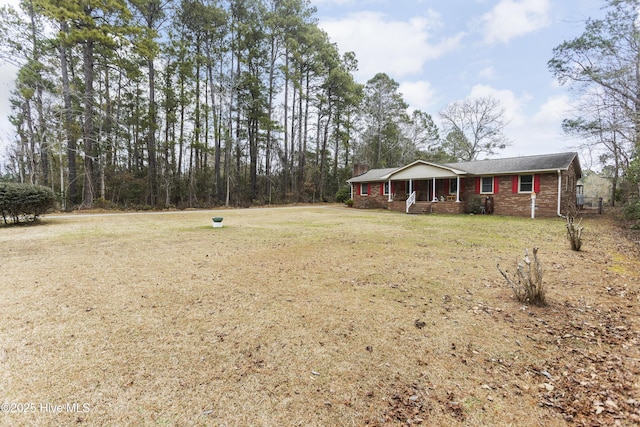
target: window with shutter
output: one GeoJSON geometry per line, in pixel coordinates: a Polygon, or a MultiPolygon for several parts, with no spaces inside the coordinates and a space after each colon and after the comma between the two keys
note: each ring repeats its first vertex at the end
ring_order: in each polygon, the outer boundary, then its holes
{"type": "Polygon", "coordinates": [[[518,192],[523,193],[531,193],[533,190],[533,181],[534,183],[533,175],[520,175],[519,179],[519,183],[518,192]]]}
{"type": "Polygon", "coordinates": [[[480,193],[483,194],[492,194],[494,191],[494,177],[482,177],[481,180],[481,186],[480,193]]]}

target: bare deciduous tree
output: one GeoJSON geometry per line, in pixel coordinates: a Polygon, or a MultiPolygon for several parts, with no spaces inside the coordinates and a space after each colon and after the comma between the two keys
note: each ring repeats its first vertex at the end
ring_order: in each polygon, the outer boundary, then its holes
{"type": "Polygon", "coordinates": [[[575,117],[563,120],[563,131],[569,135],[576,137],[579,142],[578,147],[585,153],[596,158],[596,162],[601,166],[604,174],[611,179],[611,202],[615,204],[619,178],[628,167],[632,157],[635,135],[633,120],[627,115],[628,110],[622,109],[612,92],[601,88],[596,88],[584,95],[576,106],[575,117]]]}
{"type": "Polygon", "coordinates": [[[583,34],[572,40],[565,41],[553,49],[553,57],[548,63],[548,67],[561,85],[568,85],[579,93],[593,99],[590,94],[596,93],[602,98],[595,103],[602,108],[594,114],[592,106],[583,111],[584,105],[576,106],[581,113],[576,126],[569,126],[569,131],[588,129],[601,143],[608,144],[608,155],[602,159],[614,161],[613,167],[626,174],[620,144],[626,140],[630,142],[635,153],[630,160],[629,165],[637,158],[637,153],[640,148],[640,47],[638,40],[640,33],[640,12],[638,0],[607,0],[604,7],[607,11],[603,19],[587,19],[583,34]]]}
{"type": "Polygon", "coordinates": [[[501,106],[498,100],[490,96],[463,100],[452,103],[439,114],[442,121],[442,126],[447,136],[443,144],[445,151],[456,158],[463,161],[471,161],[477,159],[480,154],[493,155],[498,150],[504,148],[511,143],[503,132],[509,122],[505,116],[505,110],[501,106]]]}

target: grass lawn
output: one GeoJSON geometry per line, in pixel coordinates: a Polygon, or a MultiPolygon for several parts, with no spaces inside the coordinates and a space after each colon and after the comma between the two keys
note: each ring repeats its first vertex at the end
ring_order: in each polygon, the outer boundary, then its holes
{"type": "Polygon", "coordinates": [[[134,214],[45,216],[38,226],[0,227],[0,369],[0,396],[2,425],[320,426],[385,425],[500,426],[629,425],[640,423],[640,259],[637,245],[622,237],[614,222],[604,217],[585,220],[583,252],[571,252],[563,219],[528,219],[486,216],[405,215],[391,212],[357,210],[333,206],[134,214]],[[539,247],[549,305],[541,309],[517,303],[495,265],[512,269],[525,248],[539,247]],[[212,228],[212,216],[224,216],[223,228],[212,228]]]}

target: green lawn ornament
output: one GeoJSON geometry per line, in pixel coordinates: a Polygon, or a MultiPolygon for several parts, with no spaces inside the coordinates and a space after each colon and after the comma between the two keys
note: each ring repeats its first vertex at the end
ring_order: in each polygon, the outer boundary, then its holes
{"type": "Polygon", "coordinates": [[[223,224],[222,226],[223,217],[214,217],[212,218],[213,222],[213,227],[216,228],[222,228],[223,224]]]}

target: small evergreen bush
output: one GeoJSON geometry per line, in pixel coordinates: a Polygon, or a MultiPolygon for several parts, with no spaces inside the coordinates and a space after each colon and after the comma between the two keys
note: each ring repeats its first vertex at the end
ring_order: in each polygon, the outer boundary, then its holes
{"type": "Polygon", "coordinates": [[[473,214],[479,214],[482,212],[483,202],[481,197],[474,196],[469,200],[467,205],[466,208],[466,213],[473,214]]]}
{"type": "Polygon", "coordinates": [[[633,220],[640,221],[640,198],[635,198],[628,201],[628,203],[624,206],[623,211],[624,218],[628,220],[633,220]]]}
{"type": "Polygon", "coordinates": [[[22,222],[31,222],[36,221],[38,217],[54,206],[55,198],[55,194],[50,188],[37,185],[29,185],[13,183],[0,183],[0,212],[6,225],[10,219],[14,224],[22,222]]]}
{"type": "Polygon", "coordinates": [[[336,193],[335,197],[335,201],[339,203],[346,203],[350,198],[350,190],[349,186],[342,186],[336,193]]]}

